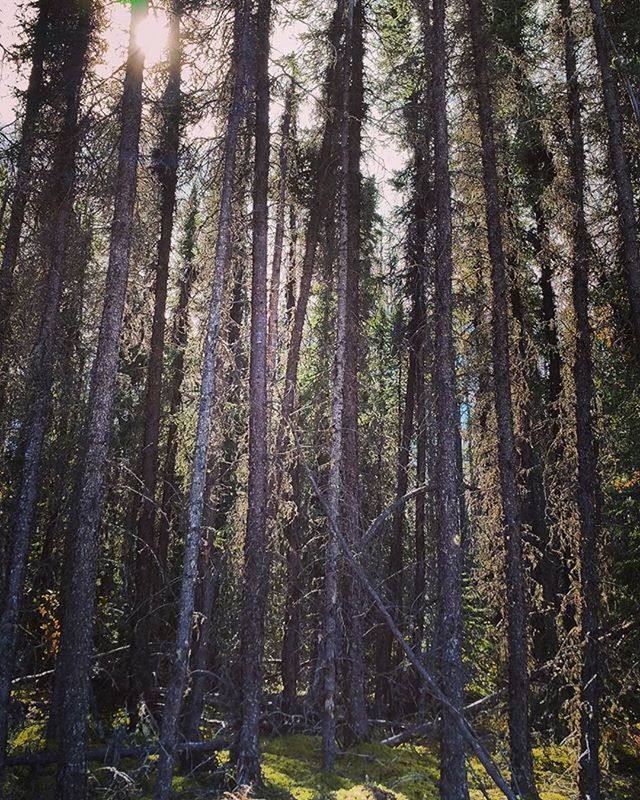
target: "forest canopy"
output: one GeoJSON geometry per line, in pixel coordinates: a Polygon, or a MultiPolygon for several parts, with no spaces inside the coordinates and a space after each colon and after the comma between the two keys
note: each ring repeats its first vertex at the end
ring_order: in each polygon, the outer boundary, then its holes
{"type": "Polygon", "coordinates": [[[631,800],[640,797],[640,182],[640,14],[631,0],[0,0],[0,799],[267,798],[357,800],[631,800]]]}

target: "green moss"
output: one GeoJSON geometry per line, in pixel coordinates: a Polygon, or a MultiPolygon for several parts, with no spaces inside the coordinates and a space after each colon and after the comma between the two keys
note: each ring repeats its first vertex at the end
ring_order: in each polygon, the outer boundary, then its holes
{"type": "Polygon", "coordinates": [[[9,750],[14,753],[39,751],[44,748],[46,741],[46,727],[44,723],[34,723],[24,727],[17,732],[9,742],[9,750]]]}
{"type": "Polygon", "coordinates": [[[433,752],[421,747],[390,748],[379,744],[368,744],[351,749],[338,759],[334,775],[324,775],[320,769],[321,757],[321,743],[318,737],[293,736],[268,740],[264,743],[263,772],[267,790],[273,792],[274,796],[289,797],[295,800],[385,800],[392,797],[401,800],[430,800],[437,797],[437,757],[433,752]]]}

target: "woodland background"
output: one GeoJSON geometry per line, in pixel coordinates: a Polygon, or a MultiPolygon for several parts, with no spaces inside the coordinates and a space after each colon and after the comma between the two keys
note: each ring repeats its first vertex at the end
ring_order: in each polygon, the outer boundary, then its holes
{"type": "Polygon", "coordinates": [[[313,798],[617,798],[640,797],[639,612],[640,588],[640,261],[637,209],[640,198],[640,7],[636,0],[414,0],[287,1],[107,0],[8,1],[0,4],[3,34],[0,148],[0,492],[2,605],[0,623],[0,794],[8,798],[107,798],[239,796],[313,798]]]}

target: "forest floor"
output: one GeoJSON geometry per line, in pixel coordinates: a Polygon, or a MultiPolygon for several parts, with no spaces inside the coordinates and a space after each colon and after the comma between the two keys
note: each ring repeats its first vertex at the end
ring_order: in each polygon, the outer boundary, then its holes
{"type": "MultiPolygon", "coordinates": [[[[320,738],[307,735],[291,735],[264,739],[263,744],[263,774],[265,786],[257,795],[265,800],[438,800],[438,757],[435,745],[404,745],[393,748],[376,743],[355,747],[339,756],[334,775],[325,775],[320,769],[320,738]]],[[[143,762],[122,761],[117,769],[101,765],[91,765],[91,797],[103,800],[150,800],[157,757],[151,756],[143,762]]],[[[558,746],[536,747],[534,755],[542,800],[575,800],[574,758],[572,748],[558,746]]],[[[638,800],[640,796],[640,757],[626,749],[610,761],[605,777],[606,800],[638,800]]],[[[221,797],[240,800],[239,796],[211,788],[217,782],[213,776],[223,773],[228,753],[220,753],[213,775],[209,765],[190,775],[179,775],[174,778],[174,795],[185,800],[210,800],[221,797]]],[[[21,768],[11,771],[7,796],[13,800],[46,800],[53,795],[54,767],[38,769],[21,768]]],[[[494,788],[478,763],[469,759],[469,780],[472,800],[497,800],[503,796],[494,788]]]]}

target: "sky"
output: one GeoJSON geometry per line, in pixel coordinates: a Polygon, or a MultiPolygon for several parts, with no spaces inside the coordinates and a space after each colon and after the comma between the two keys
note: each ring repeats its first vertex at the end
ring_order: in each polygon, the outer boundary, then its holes
{"type": "MultiPolygon", "coordinates": [[[[18,108],[15,89],[25,89],[28,76],[28,65],[19,70],[7,54],[20,40],[24,0],[0,0],[0,131],[9,132],[13,126],[18,108]]],[[[365,135],[367,144],[363,161],[363,173],[377,178],[380,194],[380,213],[386,218],[401,200],[400,195],[388,184],[394,172],[402,167],[405,157],[386,131],[378,125],[370,123],[365,135]]],[[[95,66],[99,76],[106,77],[123,63],[126,53],[129,12],[127,5],[119,1],[107,3],[107,25],[102,35],[106,45],[101,62],[95,66]]],[[[286,54],[300,51],[303,47],[302,37],[308,27],[305,21],[288,14],[280,16],[274,27],[271,43],[271,57],[274,62],[286,54]]],[[[166,38],[165,18],[161,12],[151,11],[138,36],[145,50],[147,66],[152,66],[162,60],[166,38]]],[[[300,126],[305,128],[305,117],[310,114],[302,106],[300,126]]],[[[271,116],[279,116],[281,110],[275,103],[271,116]]],[[[377,117],[374,103],[370,109],[372,119],[377,117]]],[[[274,119],[274,130],[278,122],[274,119]]]]}

